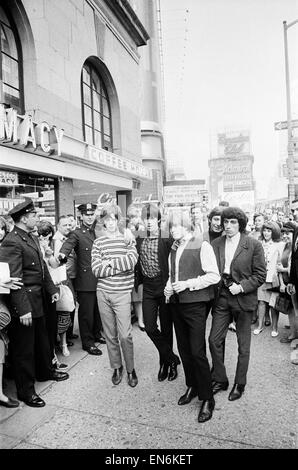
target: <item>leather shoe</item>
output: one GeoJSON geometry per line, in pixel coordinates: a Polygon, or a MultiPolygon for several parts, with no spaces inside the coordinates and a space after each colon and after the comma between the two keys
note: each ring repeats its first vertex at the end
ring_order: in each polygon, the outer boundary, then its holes
{"type": "Polygon", "coordinates": [[[214,395],[220,391],[224,391],[228,389],[229,383],[227,382],[218,382],[214,381],[212,384],[212,390],[214,395]]]}
{"type": "Polygon", "coordinates": [[[158,374],[158,381],[164,381],[168,376],[168,372],[169,366],[165,364],[161,364],[160,367],[158,374]]]}
{"type": "Polygon", "coordinates": [[[173,361],[169,366],[168,381],[172,381],[176,379],[178,375],[177,369],[177,365],[178,365],[176,361],[173,361]]]}
{"type": "Polygon", "coordinates": [[[83,348],[83,349],[88,352],[88,353],[92,355],[96,355],[98,356],[102,355],[102,351],[100,349],[95,346],[89,346],[91,347],[83,348]]]}
{"type": "Polygon", "coordinates": [[[190,403],[192,399],[196,397],[198,394],[194,387],[188,387],[185,394],[180,397],[178,403],[178,405],[184,405],[190,403]]]}
{"type": "Polygon", "coordinates": [[[114,385],[118,385],[121,382],[123,374],[123,366],[119,366],[121,367],[119,368],[114,369],[114,372],[112,376],[112,382],[114,385]]]}
{"type": "Polygon", "coordinates": [[[44,407],[46,404],[42,398],[40,397],[35,393],[34,392],[31,397],[22,399],[22,398],[19,397],[20,400],[24,402],[27,406],[34,407],[44,407]]]}
{"type": "Polygon", "coordinates": [[[101,344],[106,344],[106,339],[102,336],[97,337],[95,338],[95,342],[97,342],[101,344]]]}
{"type": "Polygon", "coordinates": [[[68,373],[56,370],[53,370],[53,371],[49,379],[50,380],[59,381],[63,381],[68,379],[69,378],[69,374],[68,373]]]}
{"type": "Polygon", "coordinates": [[[207,421],[211,419],[212,417],[213,412],[215,405],[215,401],[213,397],[212,399],[203,401],[201,407],[198,417],[198,422],[202,423],[207,421]]]}
{"type": "Polygon", "coordinates": [[[134,387],[138,384],[138,380],[135,370],[133,369],[134,370],[130,373],[127,373],[128,377],[128,385],[132,387],[134,387]]]}
{"type": "Polygon", "coordinates": [[[0,400],[0,406],[3,406],[9,408],[14,408],[19,406],[19,402],[16,400],[12,398],[8,397],[8,401],[6,401],[0,400]]]}
{"type": "Polygon", "coordinates": [[[229,401],[233,401],[238,399],[241,398],[242,394],[243,394],[245,389],[245,385],[238,384],[234,384],[234,385],[229,395],[228,399],[229,401]]]}

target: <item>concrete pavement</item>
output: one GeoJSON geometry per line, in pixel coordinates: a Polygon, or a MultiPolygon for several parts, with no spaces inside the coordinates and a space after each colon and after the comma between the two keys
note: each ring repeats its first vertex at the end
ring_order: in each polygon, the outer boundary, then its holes
{"type": "MultiPolygon", "coordinates": [[[[298,449],[297,428],[298,419],[297,392],[298,384],[297,377],[298,367],[290,363],[290,346],[279,342],[280,336],[288,332],[283,328],[287,318],[281,314],[279,329],[281,335],[274,339],[270,335],[270,327],[265,328],[259,336],[252,335],[251,359],[246,390],[242,398],[234,402],[228,402],[228,393],[231,388],[236,365],[237,342],[235,333],[228,332],[226,344],[226,362],[230,386],[228,391],[218,393],[215,397],[216,403],[213,419],[203,424],[196,422],[200,404],[196,398],[187,406],[177,406],[178,399],[185,391],[183,371],[180,365],[178,379],[172,382],[157,382],[158,356],[149,338],[134,325],[133,329],[136,369],[139,380],[138,386],[132,390],[127,384],[125,374],[120,385],[114,386],[111,381],[111,373],[105,344],[101,348],[104,354],[98,357],[89,355],[81,349],[79,340],[75,340],[75,346],[71,348],[71,356],[62,360],[70,365],[68,381],[37,383],[37,391],[47,403],[46,407],[40,409],[30,408],[23,404],[17,409],[0,408],[0,449],[218,449],[298,449]]],[[[206,327],[209,334],[211,316],[206,327]]],[[[13,383],[8,383],[10,390],[13,383]]]]}

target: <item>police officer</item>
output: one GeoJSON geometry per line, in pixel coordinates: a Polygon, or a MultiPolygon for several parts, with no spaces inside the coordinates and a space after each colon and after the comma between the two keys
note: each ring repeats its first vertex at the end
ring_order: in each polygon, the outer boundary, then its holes
{"type": "Polygon", "coordinates": [[[96,292],[97,280],[93,274],[91,268],[91,252],[94,241],[96,237],[94,229],[95,213],[96,205],[91,203],[81,204],[78,208],[82,217],[82,223],[81,227],[77,228],[69,235],[68,239],[64,242],[60,251],[60,257],[68,257],[73,249],[77,256],[77,273],[75,281],[75,289],[77,293],[79,305],[78,314],[79,327],[82,344],[82,348],[92,355],[101,355],[102,351],[95,345],[95,341],[105,345],[105,339],[101,336],[102,325],[97,303],[96,292]]]}
{"type": "Polygon", "coordinates": [[[55,370],[52,365],[51,352],[46,328],[45,317],[46,301],[45,291],[50,294],[52,302],[57,301],[59,297],[58,289],[53,283],[47,267],[43,259],[38,240],[31,232],[34,231],[38,218],[32,199],[26,198],[24,202],[17,205],[9,212],[14,221],[15,225],[12,231],[8,233],[0,248],[0,260],[9,263],[11,277],[18,277],[22,279],[23,285],[19,290],[12,290],[10,294],[10,308],[12,319],[9,332],[12,363],[18,398],[31,407],[45,407],[45,401],[35,393],[35,379],[42,381],[52,380],[61,381],[70,378],[67,373],[55,370]]]}

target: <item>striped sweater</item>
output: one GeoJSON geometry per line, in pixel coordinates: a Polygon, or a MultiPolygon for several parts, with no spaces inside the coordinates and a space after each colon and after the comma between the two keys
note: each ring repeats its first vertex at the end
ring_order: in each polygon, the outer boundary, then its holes
{"type": "Polygon", "coordinates": [[[124,240],[123,236],[116,238],[110,238],[104,235],[96,239],[93,244],[91,255],[91,265],[92,271],[97,279],[97,290],[101,289],[110,292],[128,291],[132,290],[134,282],[134,268],[137,262],[138,256],[135,246],[127,246],[124,240]]]}

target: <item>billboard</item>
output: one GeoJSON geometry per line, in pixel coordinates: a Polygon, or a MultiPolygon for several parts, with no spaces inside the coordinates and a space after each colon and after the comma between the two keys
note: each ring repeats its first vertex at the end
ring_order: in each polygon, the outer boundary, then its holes
{"type": "Polygon", "coordinates": [[[236,157],[240,155],[250,155],[251,153],[250,142],[250,138],[249,131],[244,131],[240,132],[218,133],[217,136],[217,142],[218,156],[229,157],[236,157]]]}
{"type": "Polygon", "coordinates": [[[207,190],[202,190],[202,186],[198,185],[170,185],[168,186],[164,186],[164,204],[177,204],[181,203],[185,204],[192,203],[197,203],[202,202],[203,198],[203,194],[207,194],[207,190]]]}

